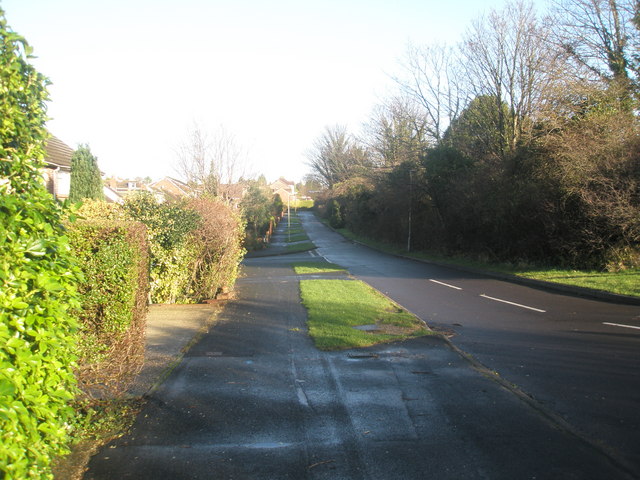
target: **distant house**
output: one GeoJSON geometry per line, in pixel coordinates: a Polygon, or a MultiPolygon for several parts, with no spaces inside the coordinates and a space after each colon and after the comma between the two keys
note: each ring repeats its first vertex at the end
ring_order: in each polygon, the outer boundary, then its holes
{"type": "Polygon", "coordinates": [[[176,200],[185,197],[195,195],[195,190],[187,184],[181,181],[171,177],[164,177],[164,178],[150,184],[149,188],[154,191],[162,194],[165,200],[176,200]]]}
{"type": "Polygon", "coordinates": [[[280,177],[279,179],[269,185],[274,195],[279,195],[282,201],[285,205],[291,200],[295,197],[295,183],[291,181],[284,179],[284,177],[280,177]]]}
{"type": "Polygon", "coordinates": [[[105,198],[106,201],[110,203],[114,203],[123,204],[124,202],[123,198],[116,192],[106,185],[103,186],[103,191],[105,198]]]}
{"type": "Polygon", "coordinates": [[[228,202],[234,206],[238,206],[246,194],[248,190],[247,184],[241,181],[241,182],[233,184],[220,184],[218,187],[218,195],[228,202]]]}
{"type": "Polygon", "coordinates": [[[143,191],[150,191],[149,187],[143,180],[137,179],[130,179],[110,178],[106,180],[107,185],[113,192],[117,193],[120,197],[125,197],[136,192],[143,191]]]}
{"type": "MultiPolygon", "coordinates": [[[[70,190],[71,170],[72,157],[75,151],[70,147],[55,136],[51,136],[45,143],[45,168],[43,172],[47,189],[57,200],[63,201],[68,199],[70,190]]],[[[123,203],[122,198],[113,190],[106,186],[103,189],[106,201],[114,203],[123,203]]]]}
{"type": "Polygon", "coordinates": [[[45,142],[45,168],[43,172],[47,189],[55,198],[62,201],[69,197],[71,169],[71,160],[74,150],[56,137],[52,136],[45,142]]]}

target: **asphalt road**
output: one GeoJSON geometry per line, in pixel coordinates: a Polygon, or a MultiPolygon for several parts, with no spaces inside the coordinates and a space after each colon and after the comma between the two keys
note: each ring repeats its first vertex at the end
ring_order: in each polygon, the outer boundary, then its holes
{"type": "Polygon", "coordinates": [[[383,292],[423,319],[433,328],[450,333],[454,344],[533,399],[547,412],[567,422],[567,426],[581,437],[609,454],[640,478],[640,307],[605,302],[552,292],[384,254],[352,243],[326,228],[309,213],[303,212],[305,228],[318,248],[317,252],[329,260],[347,267],[352,274],[383,292]]]}
{"type": "Polygon", "coordinates": [[[295,259],[310,259],[307,253],[291,256],[247,259],[237,287],[238,299],[229,303],[209,332],[191,348],[167,380],[150,397],[130,433],[101,449],[93,458],[85,479],[270,479],[382,480],[453,479],[608,479],[631,478],[607,456],[553,422],[508,389],[479,372],[440,337],[426,337],[364,349],[324,353],[316,350],[305,329],[306,312],[299,302],[299,279],[289,265],[295,259]]]}

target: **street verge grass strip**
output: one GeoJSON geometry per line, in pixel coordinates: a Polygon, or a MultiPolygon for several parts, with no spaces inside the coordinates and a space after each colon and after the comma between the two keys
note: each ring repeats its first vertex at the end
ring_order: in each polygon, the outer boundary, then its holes
{"type": "Polygon", "coordinates": [[[445,264],[515,276],[530,279],[589,289],[640,298],[640,268],[630,269],[614,272],[587,270],[561,269],[550,267],[539,267],[527,265],[518,265],[507,263],[490,263],[459,256],[448,256],[431,252],[407,252],[405,247],[375,240],[355,234],[347,229],[337,229],[336,231],[349,239],[388,253],[424,260],[441,264],[445,264]]]}
{"type": "Polygon", "coordinates": [[[317,247],[313,243],[309,241],[310,242],[296,243],[288,244],[285,248],[288,254],[289,253],[302,252],[315,249],[317,247]]]}
{"type": "Polygon", "coordinates": [[[295,234],[291,233],[287,235],[285,241],[288,243],[304,241],[308,241],[310,240],[307,234],[303,232],[304,233],[297,233],[295,234]]]}
{"type": "Polygon", "coordinates": [[[339,265],[325,261],[322,259],[317,261],[300,261],[291,264],[296,274],[302,274],[300,275],[308,274],[331,273],[338,273],[347,272],[347,270],[339,265]]]}
{"type": "Polygon", "coordinates": [[[426,335],[432,333],[421,320],[363,282],[355,280],[314,279],[300,281],[302,303],[307,308],[309,333],[313,339],[317,348],[321,350],[337,350],[362,347],[426,335]],[[369,331],[364,331],[353,328],[361,326],[376,327],[369,331]]]}

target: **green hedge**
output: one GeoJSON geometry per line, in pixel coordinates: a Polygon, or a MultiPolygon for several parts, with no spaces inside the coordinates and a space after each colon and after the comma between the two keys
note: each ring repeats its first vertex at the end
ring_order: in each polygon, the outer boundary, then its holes
{"type": "Polygon", "coordinates": [[[237,278],[240,263],[245,253],[242,243],[245,231],[245,225],[238,212],[222,201],[204,198],[190,200],[186,208],[197,213],[202,220],[198,228],[191,232],[188,243],[195,249],[196,253],[194,260],[187,268],[190,273],[190,279],[186,289],[186,301],[201,301],[205,299],[213,299],[220,293],[232,288],[237,278]]]}
{"type": "Polygon", "coordinates": [[[148,275],[149,261],[145,227],[142,223],[105,220],[80,220],[71,225],[69,237],[73,252],[84,275],[84,280],[77,286],[81,297],[81,305],[77,312],[80,323],[77,377],[82,390],[87,398],[112,398],[123,392],[142,364],[144,349],[144,326],[149,285],[148,275]]]}
{"type": "Polygon", "coordinates": [[[70,255],[67,242],[60,225],[60,214],[47,192],[15,192],[3,184],[0,188],[0,324],[0,470],[5,472],[5,478],[39,478],[48,476],[51,457],[65,452],[68,434],[66,426],[74,414],[69,404],[76,392],[73,372],[75,333],[76,324],[68,310],[78,305],[74,277],[77,270],[70,255]]]}
{"type": "Polygon", "coordinates": [[[220,200],[211,198],[201,198],[175,203],[159,203],[151,194],[141,193],[128,198],[123,208],[126,217],[146,224],[148,231],[151,258],[150,263],[151,291],[150,295],[152,303],[192,303],[215,297],[220,291],[232,287],[235,281],[239,264],[245,254],[241,244],[244,233],[244,224],[237,212],[220,200]]]}
{"type": "Polygon", "coordinates": [[[71,255],[62,222],[62,211],[45,189],[40,168],[43,162],[46,118],[47,80],[29,64],[30,49],[26,41],[9,28],[0,9],[0,159],[0,476],[6,479],[51,478],[51,459],[67,450],[68,426],[75,414],[69,404],[76,394],[76,383],[72,368],[75,360],[74,349],[76,323],[69,313],[78,303],[75,285],[78,272],[71,255]]]}

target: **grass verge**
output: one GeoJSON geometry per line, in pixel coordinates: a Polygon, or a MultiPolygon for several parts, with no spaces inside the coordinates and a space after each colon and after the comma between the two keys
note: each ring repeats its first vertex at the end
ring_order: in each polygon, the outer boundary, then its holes
{"type": "Polygon", "coordinates": [[[617,272],[566,270],[554,269],[523,269],[521,270],[515,270],[514,274],[524,277],[550,282],[589,288],[624,295],[640,297],[640,269],[636,269],[617,272]]]}
{"type": "Polygon", "coordinates": [[[568,269],[561,269],[553,267],[542,267],[527,265],[516,265],[508,263],[491,263],[460,256],[446,256],[441,254],[429,252],[407,252],[405,248],[396,245],[378,241],[357,235],[346,229],[336,230],[347,238],[354,240],[382,251],[430,261],[513,275],[538,280],[573,286],[589,288],[616,294],[640,297],[640,269],[633,269],[617,272],[596,271],[568,269]]]}
{"type": "Polygon", "coordinates": [[[291,265],[294,270],[296,274],[312,274],[342,272],[346,272],[346,269],[339,265],[328,262],[321,259],[317,261],[304,261],[296,262],[291,265]]]}
{"type": "Polygon", "coordinates": [[[297,243],[293,243],[285,246],[287,252],[289,253],[302,252],[315,249],[317,247],[313,243],[309,241],[310,242],[297,243]]]}
{"type": "Polygon", "coordinates": [[[288,243],[298,242],[303,241],[308,241],[309,239],[308,235],[304,232],[300,233],[295,233],[290,232],[286,237],[285,241],[288,243]]]}
{"type": "Polygon", "coordinates": [[[380,293],[363,282],[354,280],[331,280],[300,280],[302,304],[307,308],[309,333],[314,340],[316,347],[321,350],[335,350],[362,347],[424,335],[431,333],[422,321],[396,304],[380,293]],[[360,330],[355,327],[367,326],[368,330],[360,330]]]}

